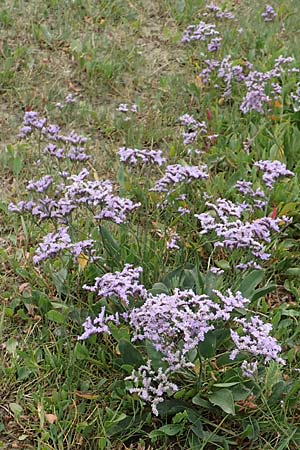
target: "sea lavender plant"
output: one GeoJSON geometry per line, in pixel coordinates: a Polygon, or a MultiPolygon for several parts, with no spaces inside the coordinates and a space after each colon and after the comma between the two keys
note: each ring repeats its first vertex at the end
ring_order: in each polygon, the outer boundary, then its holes
{"type": "Polygon", "coordinates": [[[262,178],[265,184],[268,189],[272,190],[275,183],[280,177],[287,177],[294,176],[293,172],[287,169],[285,164],[280,162],[281,161],[260,160],[253,165],[263,172],[263,176],[262,178]]]}
{"type": "Polygon", "coordinates": [[[164,158],[161,150],[147,150],[143,149],[143,150],[129,148],[125,147],[120,147],[118,153],[120,157],[120,161],[127,164],[131,165],[144,164],[155,164],[159,166],[163,165],[166,161],[166,158],[164,158]]]}
{"type": "Polygon", "coordinates": [[[276,17],[277,15],[274,9],[271,5],[267,4],[264,11],[261,15],[263,18],[265,22],[269,22],[273,21],[276,17]]]}
{"type": "Polygon", "coordinates": [[[216,25],[214,24],[208,24],[202,21],[197,25],[191,25],[187,27],[185,31],[181,41],[184,43],[188,43],[192,41],[207,41],[207,40],[219,35],[219,33],[216,29],[216,25]]]}
{"type": "Polygon", "coordinates": [[[208,175],[206,171],[207,167],[205,165],[197,166],[183,166],[179,164],[174,164],[166,167],[165,174],[161,179],[157,181],[154,187],[150,191],[163,192],[169,192],[170,188],[175,185],[181,183],[190,183],[195,180],[200,180],[207,179],[208,175]]]}
{"type": "Polygon", "coordinates": [[[129,387],[129,392],[133,394],[137,394],[141,400],[149,402],[151,405],[152,411],[154,415],[158,416],[158,411],[157,406],[164,401],[165,394],[172,394],[178,391],[178,386],[169,380],[170,376],[173,374],[173,370],[168,367],[165,371],[160,367],[156,372],[151,366],[151,362],[149,359],[146,365],[142,365],[137,370],[133,370],[132,374],[124,379],[127,381],[133,381],[134,387],[129,387]]]}
{"type": "Polygon", "coordinates": [[[120,299],[123,304],[127,306],[129,305],[129,299],[132,298],[145,299],[147,292],[144,286],[138,282],[143,269],[140,267],[135,268],[130,264],[126,264],[124,268],[121,272],[107,273],[101,277],[97,277],[93,286],[84,285],[83,289],[96,293],[98,297],[102,297],[106,298],[113,297],[120,299]]]}

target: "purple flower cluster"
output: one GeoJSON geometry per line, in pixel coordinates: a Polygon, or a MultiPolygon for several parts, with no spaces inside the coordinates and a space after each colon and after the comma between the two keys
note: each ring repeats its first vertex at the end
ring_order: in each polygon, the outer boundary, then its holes
{"type": "Polygon", "coordinates": [[[188,145],[193,143],[198,139],[199,135],[207,134],[207,125],[205,121],[200,122],[198,121],[192,116],[188,114],[185,114],[180,117],[179,116],[179,121],[186,129],[186,131],[182,133],[184,145],[188,145]]]}
{"type": "Polygon", "coordinates": [[[193,41],[206,41],[214,37],[219,35],[219,33],[216,29],[216,25],[214,24],[208,24],[202,21],[197,25],[191,25],[187,27],[185,31],[181,41],[184,43],[187,43],[193,41]]]}
{"type": "Polygon", "coordinates": [[[180,237],[177,233],[173,233],[170,238],[166,245],[167,249],[178,249],[180,248],[178,244],[176,243],[179,241],[180,237]]]}
{"type": "Polygon", "coordinates": [[[23,123],[19,136],[21,138],[25,138],[35,131],[39,132],[40,136],[51,142],[44,148],[44,153],[59,159],[68,159],[74,162],[84,162],[91,158],[90,155],[86,155],[85,148],[81,146],[87,142],[87,138],[78,134],[74,131],[71,131],[68,135],[60,134],[60,129],[57,125],[47,124],[47,119],[44,117],[40,118],[37,112],[31,111],[25,112],[23,123]],[[60,146],[56,146],[58,142],[60,146]]]}
{"type": "Polygon", "coordinates": [[[83,334],[77,338],[80,340],[85,340],[94,334],[106,333],[106,334],[110,335],[111,333],[108,325],[111,323],[118,325],[120,325],[120,316],[118,312],[112,315],[106,315],[106,308],[107,307],[103,306],[99,315],[94,320],[88,317],[83,324],[85,330],[83,334]]]}
{"type": "MultiPolygon", "coordinates": [[[[110,181],[95,181],[85,180],[89,175],[88,169],[83,169],[78,175],[67,176],[67,181],[72,182],[69,184],[62,183],[59,185],[55,185],[55,199],[47,196],[38,198],[37,201],[20,202],[16,205],[12,204],[9,205],[9,211],[20,213],[29,212],[41,221],[47,219],[54,219],[59,222],[66,223],[70,221],[72,212],[76,210],[80,207],[88,208],[94,215],[94,219],[99,220],[110,220],[118,224],[126,222],[128,214],[132,212],[141,205],[133,202],[130,199],[122,198],[113,193],[113,187],[110,181]]],[[[30,182],[27,189],[36,191],[42,193],[53,182],[52,177],[47,176],[36,182],[30,182]]]]}
{"type": "Polygon", "coordinates": [[[260,160],[253,165],[263,172],[263,176],[262,178],[265,184],[268,189],[272,189],[276,181],[281,177],[287,177],[294,176],[293,172],[287,169],[285,164],[280,162],[276,160],[275,161],[265,160],[260,160]]]}
{"type": "Polygon", "coordinates": [[[126,381],[131,381],[134,383],[134,387],[129,388],[129,392],[133,394],[137,394],[141,399],[150,403],[152,407],[152,411],[154,415],[158,416],[158,411],[157,407],[159,403],[163,402],[165,394],[169,394],[170,395],[174,393],[178,390],[178,386],[169,380],[170,376],[173,372],[169,367],[165,370],[159,368],[157,372],[151,367],[151,361],[147,360],[147,365],[143,365],[138,368],[138,370],[133,370],[132,375],[125,378],[126,381]]]}
{"type": "Polygon", "coordinates": [[[169,192],[170,187],[180,183],[190,183],[195,180],[207,179],[208,175],[206,171],[207,167],[205,165],[199,166],[183,166],[179,164],[174,164],[166,167],[165,174],[161,179],[156,182],[155,186],[150,190],[158,192],[169,192]]]}
{"type": "Polygon", "coordinates": [[[195,214],[195,216],[200,222],[201,229],[200,234],[204,235],[214,231],[218,240],[213,244],[217,248],[225,248],[231,251],[237,249],[241,249],[251,254],[254,260],[246,263],[241,263],[235,267],[242,269],[251,267],[260,269],[260,265],[255,260],[264,261],[270,259],[270,254],[266,252],[265,244],[271,243],[271,232],[280,232],[279,225],[282,221],[282,218],[273,219],[269,217],[258,218],[251,221],[247,220],[243,222],[242,216],[245,211],[253,210],[247,203],[237,204],[224,199],[219,199],[214,203],[206,201],[206,205],[213,209],[217,215],[208,213],[195,214]]]}
{"type": "Polygon", "coordinates": [[[156,164],[160,166],[166,162],[166,158],[164,158],[161,150],[147,150],[143,149],[143,150],[129,148],[125,147],[120,147],[118,153],[120,157],[120,161],[132,165],[137,165],[138,163],[145,164],[156,164]]]}
{"type": "Polygon", "coordinates": [[[156,296],[148,295],[148,297],[141,307],[132,309],[129,315],[129,323],[133,331],[133,341],[149,340],[154,346],[156,350],[162,353],[164,358],[168,363],[171,368],[180,364],[182,368],[190,366],[187,356],[188,352],[196,348],[199,343],[203,341],[207,332],[214,329],[214,322],[217,320],[228,320],[233,309],[237,307],[242,308],[249,301],[242,297],[238,292],[235,297],[229,290],[228,295],[223,295],[216,291],[216,294],[219,298],[221,305],[215,302],[205,295],[196,295],[192,290],[182,291],[175,289],[174,295],[161,294],[156,296]]]}
{"type": "Polygon", "coordinates": [[[77,103],[77,99],[74,97],[72,93],[69,93],[65,98],[64,103],[58,102],[57,102],[55,106],[60,109],[64,109],[66,105],[70,104],[74,104],[77,103]]]}
{"type": "Polygon", "coordinates": [[[77,257],[86,250],[90,250],[94,243],[94,240],[86,240],[74,243],[73,244],[70,236],[68,232],[68,227],[60,227],[56,233],[50,233],[44,237],[43,242],[39,244],[39,245],[35,252],[35,256],[33,258],[34,263],[38,264],[48,259],[58,256],[62,251],[67,250],[75,257],[77,257]]]}
{"type": "Polygon", "coordinates": [[[29,191],[35,191],[38,193],[42,193],[46,191],[49,188],[53,181],[53,178],[49,175],[47,175],[36,181],[33,180],[29,181],[29,182],[26,189],[29,191]]]}
{"type": "Polygon", "coordinates": [[[231,20],[235,18],[234,14],[229,11],[225,10],[218,6],[213,3],[210,3],[210,4],[206,6],[206,9],[210,12],[208,13],[213,13],[217,19],[226,19],[231,20]]]}
{"type": "Polygon", "coordinates": [[[255,191],[251,182],[243,180],[239,180],[236,184],[235,187],[239,192],[245,196],[250,200],[251,198],[253,201],[253,207],[257,209],[263,209],[267,204],[266,200],[261,200],[266,198],[265,192],[258,188],[255,191]]]}
{"type": "MultiPolygon", "coordinates": [[[[213,74],[225,84],[223,96],[228,98],[231,94],[234,80],[241,86],[246,88],[246,92],[240,105],[240,109],[243,114],[253,111],[263,113],[265,105],[269,103],[273,99],[276,100],[281,93],[282,89],[280,82],[281,76],[286,70],[283,66],[288,65],[294,62],[294,58],[281,55],[275,60],[273,68],[266,72],[261,72],[254,70],[252,64],[246,61],[243,66],[237,65],[233,65],[230,54],[221,61],[213,59],[208,59],[204,60],[205,68],[201,71],[199,75],[203,83],[208,83],[212,78],[213,74]],[[267,93],[267,89],[270,84],[269,92],[273,97],[271,98],[267,93]]],[[[299,69],[294,67],[287,70],[287,73],[294,72],[299,72],[299,69]]],[[[219,88],[219,84],[214,84],[215,87],[219,88]]]]}
{"type": "MultiPolygon", "coordinates": [[[[111,322],[119,326],[123,321],[129,325],[133,334],[132,341],[149,341],[168,364],[167,369],[159,368],[157,372],[152,368],[151,361],[134,371],[125,381],[133,382],[134,386],[130,385],[129,392],[138,394],[141,399],[151,403],[153,414],[158,415],[157,405],[164,400],[165,395],[170,395],[177,391],[178,387],[170,380],[173,374],[184,369],[194,366],[189,356],[194,349],[204,340],[207,333],[215,328],[217,323],[230,320],[238,311],[244,310],[249,301],[240,292],[234,293],[229,290],[224,294],[218,291],[213,290],[214,300],[206,295],[197,295],[191,290],[182,291],[175,289],[173,294],[164,294],[154,295],[147,293],[144,288],[138,281],[141,272],[141,268],[134,269],[131,265],[126,265],[122,272],[109,273],[96,280],[95,286],[85,288],[105,297],[116,296],[121,299],[125,305],[129,305],[128,297],[143,297],[144,303],[140,306],[132,308],[121,314],[105,315],[105,306],[94,320],[88,317],[83,325],[85,331],[78,339],[83,340],[96,333],[104,333],[111,334],[109,326],[111,322]]],[[[280,363],[285,363],[279,356],[281,348],[270,335],[271,325],[263,323],[258,317],[254,317],[247,323],[245,318],[239,319],[234,318],[234,323],[242,327],[242,331],[235,331],[231,329],[231,337],[235,347],[231,353],[231,359],[235,359],[238,353],[246,352],[257,357],[262,356],[266,362],[274,360],[280,363]]],[[[242,365],[242,370],[245,376],[253,376],[256,369],[256,363],[249,363],[245,360],[242,365]]]]}
{"type": "Polygon", "coordinates": [[[129,111],[133,113],[137,113],[138,111],[137,105],[135,104],[130,105],[132,106],[128,106],[128,104],[122,103],[121,104],[120,103],[116,109],[116,110],[120,112],[125,113],[129,112],[129,111]]]}
{"type": "Polygon", "coordinates": [[[270,336],[270,332],[272,329],[272,325],[268,323],[263,323],[261,319],[257,316],[253,316],[248,323],[245,318],[234,318],[235,323],[241,326],[241,331],[239,332],[231,330],[231,337],[236,347],[230,354],[230,359],[234,360],[239,353],[246,352],[256,357],[260,356],[264,356],[264,362],[266,363],[273,360],[281,364],[285,364],[285,361],[278,354],[282,351],[281,347],[274,338],[270,336]]]}
{"type": "Polygon", "coordinates": [[[270,22],[274,20],[277,15],[272,6],[268,4],[267,4],[264,11],[261,15],[263,18],[265,22],[270,22]]]}
{"type": "Polygon", "coordinates": [[[130,264],[126,264],[124,268],[121,272],[107,273],[101,277],[96,277],[94,286],[90,286],[84,285],[83,288],[96,293],[98,297],[102,297],[106,298],[113,297],[117,297],[124,305],[129,306],[129,298],[135,298],[144,299],[147,294],[145,287],[138,282],[143,269],[140,267],[135,268],[130,264]]]}

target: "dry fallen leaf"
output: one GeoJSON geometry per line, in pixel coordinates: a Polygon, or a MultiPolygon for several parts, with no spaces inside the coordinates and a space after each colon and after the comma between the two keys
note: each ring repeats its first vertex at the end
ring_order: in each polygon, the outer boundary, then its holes
{"type": "Polygon", "coordinates": [[[20,294],[24,293],[22,292],[26,290],[30,293],[30,284],[28,283],[23,283],[20,285],[19,286],[18,290],[20,294]]]}
{"type": "Polygon", "coordinates": [[[78,397],[91,400],[97,399],[99,396],[94,394],[84,393],[78,392],[77,390],[76,394],[78,397]]]}
{"type": "Polygon", "coordinates": [[[87,256],[82,253],[78,256],[77,261],[82,270],[84,270],[87,264],[88,264],[88,260],[89,260],[88,256],[87,256]]]}
{"type": "Polygon", "coordinates": [[[49,413],[45,413],[45,417],[46,421],[50,424],[52,424],[58,421],[58,417],[54,414],[49,413]]]}

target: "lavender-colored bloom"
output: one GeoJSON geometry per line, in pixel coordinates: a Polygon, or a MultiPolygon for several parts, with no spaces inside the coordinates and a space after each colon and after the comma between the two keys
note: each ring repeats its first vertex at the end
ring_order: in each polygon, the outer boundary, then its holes
{"type": "Polygon", "coordinates": [[[211,273],[215,275],[222,275],[224,272],[225,271],[217,267],[211,267],[210,270],[211,273]]]}
{"type": "Polygon", "coordinates": [[[71,146],[70,150],[67,154],[66,157],[67,157],[72,161],[79,161],[83,162],[88,160],[92,157],[91,156],[86,154],[85,151],[86,150],[82,147],[75,146],[71,146]]]}
{"type": "Polygon", "coordinates": [[[248,90],[247,94],[245,96],[240,106],[240,110],[245,114],[252,111],[255,111],[259,113],[263,113],[264,112],[263,107],[264,103],[268,103],[271,99],[265,94],[263,86],[258,86],[254,89],[248,90]]]}
{"type": "Polygon", "coordinates": [[[209,82],[211,74],[220,66],[220,61],[212,59],[208,59],[203,61],[206,66],[200,73],[199,76],[202,82],[205,84],[209,82]]]}
{"type": "Polygon", "coordinates": [[[18,133],[18,137],[22,139],[26,137],[27,137],[27,135],[31,134],[33,130],[33,128],[31,126],[25,125],[21,128],[19,135],[18,133]]]}
{"type": "Polygon", "coordinates": [[[265,363],[273,360],[281,364],[285,364],[285,361],[278,355],[281,351],[281,347],[274,338],[269,335],[272,329],[272,325],[268,323],[263,323],[261,319],[257,316],[252,316],[248,323],[245,318],[238,319],[237,317],[234,321],[242,328],[241,332],[238,332],[231,330],[231,337],[236,347],[230,354],[230,359],[234,360],[239,353],[243,352],[247,352],[255,356],[263,356],[265,363]]]}
{"type": "Polygon", "coordinates": [[[213,302],[205,295],[199,296],[190,291],[180,291],[176,288],[173,295],[162,294],[155,296],[149,295],[144,304],[138,308],[134,308],[129,315],[130,324],[134,332],[134,340],[150,340],[156,349],[164,355],[164,359],[169,363],[170,367],[180,362],[185,354],[197,346],[199,342],[203,341],[205,336],[208,331],[214,328],[211,322],[214,317],[214,310],[211,308],[218,308],[218,305],[213,302]],[[179,350],[178,343],[181,338],[183,342],[182,351],[179,350]]]}
{"type": "Polygon", "coordinates": [[[110,220],[118,224],[126,223],[127,219],[127,215],[135,210],[140,207],[141,203],[133,203],[130,199],[122,198],[118,196],[112,196],[107,196],[104,201],[104,206],[100,213],[97,214],[93,217],[98,220],[104,220],[102,219],[110,220]]]}
{"type": "Polygon", "coordinates": [[[205,41],[210,38],[219,35],[219,33],[216,29],[216,25],[214,24],[208,24],[202,21],[197,25],[191,25],[187,27],[184,33],[184,35],[181,41],[184,43],[187,43],[193,41],[205,41]]]}
{"type": "Polygon", "coordinates": [[[34,263],[37,264],[45,260],[58,256],[62,251],[67,250],[76,257],[77,257],[87,249],[91,248],[94,242],[93,240],[87,240],[74,243],[71,242],[71,238],[68,232],[68,227],[59,227],[57,233],[50,233],[44,237],[43,241],[39,245],[35,252],[35,256],[33,258],[34,263]]]}
{"type": "Polygon", "coordinates": [[[258,368],[258,364],[257,361],[253,362],[251,362],[243,361],[242,366],[241,364],[242,374],[245,378],[254,378],[256,373],[257,373],[258,368]]]}
{"type": "Polygon", "coordinates": [[[213,38],[209,44],[208,44],[207,48],[209,52],[215,52],[220,48],[222,40],[222,38],[213,38]]]}
{"type": "Polygon", "coordinates": [[[109,335],[111,333],[108,324],[111,323],[118,325],[120,324],[119,315],[118,313],[113,315],[105,316],[106,309],[104,305],[101,310],[101,311],[97,318],[93,320],[88,316],[83,325],[85,330],[83,334],[76,339],[81,340],[85,340],[94,334],[104,333],[109,335]]]}
{"type": "Polygon", "coordinates": [[[151,361],[147,360],[147,365],[140,366],[138,370],[133,370],[132,375],[125,378],[126,381],[132,381],[135,387],[129,388],[129,392],[137,394],[141,399],[150,403],[152,407],[152,411],[154,415],[158,416],[158,411],[157,407],[159,403],[164,402],[164,394],[172,394],[178,390],[178,386],[170,381],[169,378],[173,371],[168,368],[164,370],[160,367],[156,373],[151,366],[151,361]]]}
{"type": "Polygon", "coordinates": [[[61,159],[65,158],[65,149],[63,148],[56,148],[58,147],[54,144],[50,143],[45,147],[44,152],[46,154],[48,154],[57,158],[57,159],[61,159]]]}
{"type": "Polygon", "coordinates": [[[28,184],[26,189],[29,191],[35,191],[39,193],[42,193],[46,191],[52,183],[53,181],[52,177],[49,175],[47,175],[36,181],[31,180],[28,184]]]}
{"type": "Polygon", "coordinates": [[[185,208],[180,206],[179,208],[178,206],[177,212],[179,212],[180,216],[183,216],[190,213],[190,210],[187,208],[185,208]]]}
{"type": "Polygon", "coordinates": [[[270,22],[274,20],[277,15],[274,10],[272,6],[267,4],[264,11],[261,15],[263,18],[265,22],[270,22]]]}
{"type": "Polygon", "coordinates": [[[94,286],[90,286],[84,285],[83,288],[96,293],[98,297],[108,298],[113,296],[119,298],[124,305],[128,306],[130,298],[135,298],[144,299],[147,294],[145,287],[138,282],[143,269],[140,267],[135,268],[130,264],[126,264],[124,268],[121,272],[107,273],[101,277],[96,277],[94,286]]]}
{"type": "Polygon", "coordinates": [[[126,163],[133,165],[137,165],[139,162],[143,164],[156,164],[160,166],[164,164],[167,160],[162,155],[162,150],[141,150],[123,147],[121,147],[118,152],[121,162],[126,163]]]}
{"type": "Polygon", "coordinates": [[[176,243],[179,241],[180,237],[177,233],[173,233],[171,237],[167,243],[166,246],[168,250],[173,249],[178,249],[180,248],[178,244],[176,243]]]}
{"type": "Polygon", "coordinates": [[[209,202],[204,203],[209,207],[215,210],[220,218],[223,220],[227,221],[227,218],[231,217],[235,217],[240,218],[242,214],[246,211],[251,209],[249,205],[250,204],[248,204],[244,202],[240,204],[236,204],[228,200],[222,198],[218,198],[215,203],[209,202]]]}
{"type": "MultiPolygon", "coordinates": [[[[200,220],[201,228],[200,234],[206,234],[211,232],[215,232],[218,239],[215,243],[215,247],[226,248],[230,250],[239,249],[243,249],[251,253],[254,257],[264,261],[269,259],[270,255],[265,250],[265,243],[271,243],[271,231],[279,232],[279,224],[283,219],[273,219],[270,217],[265,217],[253,220],[252,222],[242,220],[242,214],[250,208],[246,203],[239,204],[235,204],[224,199],[218,199],[216,203],[206,202],[206,205],[213,209],[217,214],[217,218],[208,213],[197,214],[194,216],[200,220]],[[236,217],[236,220],[231,220],[236,217]]],[[[240,265],[239,268],[246,268],[246,266],[240,265]]]]}
{"type": "Polygon", "coordinates": [[[253,165],[258,168],[264,172],[262,178],[267,188],[272,189],[276,181],[281,177],[294,176],[293,172],[287,169],[285,164],[280,162],[281,161],[260,160],[253,165]]]}
{"type": "Polygon", "coordinates": [[[127,113],[129,109],[127,104],[123,103],[121,103],[121,105],[120,103],[116,109],[117,111],[127,113]]]}
{"type": "Polygon", "coordinates": [[[180,115],[179,120],[180,124],[192,130],[196,130],[199,126],[199,122],[192,116],[189,114],[185,114],[181,116],[180,115]]]}
{"type": "Polygon", "coordinates": [[[74,98],[73,94],[69,93],[65,98],[65,103],[68,104],[73,104],[77,102],[78,101],[74,98]]]}
{"type": "Polygon", "coordinates": [[[282,66],[283,65],[287,65],[292,63],[296,60],[295,59],[294,57],[285,57],[282,55],[280,55],[275,61],[274,67],[277,68],[282,66]]]}
{"type": "Polygon", "coordinates": [[[165,175],[161,179],[156,182],[155,186],[150,190],[158,192],[168,192],[171,186],[184,182],[185,183],[189,183],[195,180],[199,180],[208,178],[208,175],[206,171],[207,167],[205,165],[199,166],[184,166],[177,164],[166,166],[165,175]]]}
{"type": "Polygon", "coordinates": [[[21,214],[25,212],[32,212],[33,208],[37,205],[36,204],[33,200],[31,200],[27,202],[25,201],[21,201],[16,204],[12,203],[11,202],[8,206],[8,210],[11,212],[17,213],[21,214]]]}
{"type": "Polygon", "coordinates": [[[56,256],[62,252],[60,251],[67,249],[71,242],[71,238],[68,232],[68,227],[60,227],[57,233],[50,233],[44,237],[43,242],[39,244],[39,245],[35,252],[35,256],[33,258],[34,263],[38,264],[42,261],[56,256]]]}
{"type": "Polygon", "coordinates": [[[210,13],[214,13],[215,17],[218,19],[227,19],[231,20],[235,17],[233,13],[229,12],[230,11],[223,10],[218,6],[213,3],[210,3],[210,4],[206,6],[206,8],[210,13]]]}
{"type": "Polygon", "coordinates": [[[236,264],[236,269],[245,270],[251,269],[260,270],[262,269],[262,266],[255,261],[250,261],[246,263],[241,263],[237,265],[236,264]]]}
{"type": "Polygon", "coordinates": [[[236,183],[235,187],[239,192],[246,196],[248,196],[252,198],[257,198],[255,197],[261,198],[265,198],[265,192],[258,188],[255,190],[253,190],[253,186],[252,183],[244,180],[240,180],[236,183]]]}

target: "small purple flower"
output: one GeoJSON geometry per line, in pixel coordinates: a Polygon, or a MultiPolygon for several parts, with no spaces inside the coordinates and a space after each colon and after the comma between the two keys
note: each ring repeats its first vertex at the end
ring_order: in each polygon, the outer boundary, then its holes
{"type": "Polygon", "coordinates": [[[222,40],[222,38],[213,38],[209,44],[208,44],[207,48],[209,52],[215,52],[220,48],[222,40]]]}
{"type": "Polygon", "coordinates": [[[199,166],[183,166],[179,164],[174,164],[166,167],[165,174],[161,179],[156,182],[155,186],[150,190],[158,192],[168,192],[171,186],[184,182],[185,183],[190,183],[195,180],[199,180],[208,178],[208,175],[206,171],[207,167],[205,165],[199,166]]]}
{"type": "Polygon", "coordinates": [[[272,325],[268,323],[263,323],[261,319],[257,316],[252,316],[248,323],[245,318],[237,319],[236,317],[235,321],[241,328],[241,332],[238,332],[231,330],[231,337],[236,347],[231,353],[230,358],[233,361],[240,352],[247,352],[256,357],[263,356],[265,363],[273,360],[281,364],[285,364],[285,361],[278,355],[281,351],[281,347],[274,338],[269,335],[272,329],[272,325]]]}
{"type": "Polygon", "coordinates": [[[202,21],[197,25],[191,25],[187,27],[184,33],[184,35],[181,41],[181,42],[186,43],[193,41],[205,41],[212,38],[212,37],[220,35],[219,34],[219,33],[216,29],[216,25],[214,24],[208,24],[202,21]]]}
{"type": "Polygon", "coordinates": [[[262,178],[267,188],[272,189],[276,181],[281,177],[287,177],[294,176],[293,172],[287,169],[285,164],[280,162],[281,161],[260,160],[253,165],[262,171],[263,171],[263,176],[262,178]]]}
{"type": "Polygon", "coordinates": [[[270,22],[274,20],[277,15],[274,10],[272,6],[267,4],[264,11],[261,15],[263,18],[265,22],[270,22]]]}
{"type": "Polygon", "coordinates": [[[49,175],[47,175],[36,181],[30,180],[26,188],[29,191],[35,191],[39,193],[43,193],[44,192],[49,188],[53,181],[52,177],[49,175]]]}
{"type": "Polygon", "coordinates": [[[120,147],[118,153],[120,157],[120,162],[127,163],[131,165],[137,165],[139,162],[143,164],[156,164],[160,166],[166,162],[166,158],[163,157],[161,150],[141,150],[124,147],[120,147]]]}
{"type": "Polygon", "coordinates": [[[242,374],[245,378],[254,378],[257,372],[258,368],[258,361],[252,362],[243,361],[242,366],[241,364],[242,374]]]}
{"type": "Polygon", "coordinates": [[[171,237],[168,241],[166,245],[166,246],[168,250],[173,249],[178,249],[180,248],[178,244],[176,243],[179,241],[180,237],[177,233],[173,233],[171,237]]]}
{"type": "Polygon", "coordinates": [[[126,264],[124,268],[121,272],[107,273],[101,277],[96,277],[94,286],[83,285],[83,289],[96,293],[98,297],[102,297],[106,298],[113,297],[118,297],[125,306],[129,306],[129,298],[135,298],[142,299],[146,298],[147,292],[144,286],[138,282],[143,270],[141,267],[134,268],[131,264],[126,264]]]}

